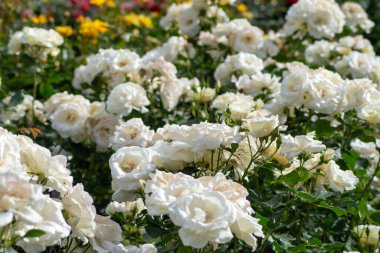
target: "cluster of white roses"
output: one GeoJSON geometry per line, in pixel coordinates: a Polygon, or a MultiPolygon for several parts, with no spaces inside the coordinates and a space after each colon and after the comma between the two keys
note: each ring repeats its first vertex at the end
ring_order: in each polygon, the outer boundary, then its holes
{"type": "Polygon", "coordinates": [[[276,40],[279,35],[272,32],[265,36],[264,32],[259,28],[250,24],[249,20],[243,19],[236,19],[231,21],[218,24],[210,32],[206,31],[202,31],[199,36],[199,44],[206,47],[208,53],[214,58],[218,58],[224,56],[228,50],[238,53],[240,52],[252,54],[255,54],[262,58],[265,58],[269,56],[273,56],[277,54],[279,50],[276,40]]]}
{"type": "Polygon", "coordinates": [[[66,168],[66,157],[61,155],[52,155],[49,150],[34,143],[29,137],[13,135],[0,127],[0,225],[4,231],[8,227],[11,237],[15,236],[20,237],[16,244],[28,252],[41,252],[48,246],[58,245],[70,247],[70,241],[76,238],[84,244],[90,242],[93,249],[97,252],[128,252],[121,243],[121,231],[120,226],[109,218],[97,215],[92,199],[88,193],[84,191],[82,184],[73,185],[73,179],[70,174],[70,170],[66,168]],[[27,233],[32,230],[44,231],[40,237],[29,237],[27,233]]]}
{"type": "Polygon", "coordinates": [[[150,173],[154,171],[157,167],[172,171],[177,171],[182,169],[188,164],[201,161],[209,156],[211,150],[217,150],[221,145],[228,146],[232,143],[240,141],[241,137],[238,132],[238,127],[233,128],[229,127],[224,124],[214,124],[205,122],[190,126],[168,125],[158,129],[155,133],[147,128],[140,119],[131,119],[117,130],[112,140],[112,145],[117,151],[111,157],[109,163],[111,169],[112,179],[112,187],[115,192],[113,198],[119,201],[126,201],[129,193],[140,188],[143,181],[147,179],[150,173]]]}
{"type": "Polygon", "coordinates": [[[168,41],[161,46],[148,52],[142,57],[135,53],[127,49],[121,49],[117,50],[113,49],[100,49],[97,54],[89,56],[86,60],[87,64],[79,66],[75,71],[72,83],[74,88],[82,90],[82,85],[84,84],[91,85],[83,89],[88,93],[93,93],[91,86],[96,77],[101,76],[106,82],[108,86],[107,88],[112,89],[117,85],[129,81],[141,84],[145,75],[151,74],[154,62],[161,58],[170,62],[175,61],[179,55],[182,55],[188,57],[194,56],[194,50],[191,44],[187,43],[188,42],[181,37],[171,37],[168,41]]]}
{"type": "Polygon", "coordinates": [[[174,174],[156,170],[155,174],[151,174],[145,188],[147,210],[150,215],[168,215],[175,225],[180,227],[179,231],[179,235],[184,245],[191,246],[195,248],[203,248],[209,243],[215,247],[219,244],[227,243],[233,238],[233,234],[240,239],[244,241],[255,250],[257,245],[257,241],[256,237],[264,237],[262,226],[258,223],[258,219],[252,217],[253,210],[247,198],[248,192],[243,186],[228,179],[221,173],[217,173],[214,177],[210,176],[206,176],[196,179],[192,177],[181,173],[174,174]]]}
{"type": "Polygon", "coordinates": [[[51,122],[52,128],[56,130],[62,138],[69,138],[75,142],[81,142],[90,139],[94,141],[100,151],[106,149],[109,145],[109,138],[113,133],[117,124],[119,123],[119,116],[111,114],[106,111],[106,104],[103,102],[92,102],[80,95],[73,95],[66,92],[61,93],[57,93],[50,97],[51,98],[44,103],[44,109],[47,119],[51,122]]]}
{"type": "Polygon", "coordinates": [[[374,26],[374,23],[368,19],[367,15],[359,4],[351,2],[347,2],[341,7],[333,0],[300,0],[290,8],[286,16],[286,22],[284,28],[284,32],[288,35],[296,34],[298,36],[304,36],[306,33],[316,39],[327,38],[332,38],[343,31],[343,27],[346,25],[355,31],[359,28],[367,32],[374,26]]]}
{"type": "MultiPolygon", "coordinates": [[[[315,178],[315,184],[312,186],[316,189],[324,189],[324,185],[328,185],[333,191],[343,192],[355,189],[355,187],[359,180],[350,170],[342,171],[333,159],[335,154],[335,151],[331,149],[327,149],[320,141],[314,140],[315,134],[316,133],[312,132],[306,135],[302,135],[293,137],[289,135],[282,135],[281,138],[282,142],[279,153],[284,155],[287,159],[291,160],[290,166],[281,171],[276,171],[276,176],[286,175],[296,170],[302,165],[306,169],[308,174],[315,178]],[[301,153],[306,153],[311,156],[307,159],[301,161],[298,157],[301,153]]],[[[299,188],[305,187],[300,181],[296,186],[299,188]]]]}
{"type": "Polygon", "coordinates": [[[63,37],[59,33],[52,29],[46,30],[47,29],[38,28],[24,27],[22,31],[19,31],[12,35],[8,45],[9,52],[12,54],[19,54],[23,52],[32,56],[46,56],[50,55],[54,57],[58,55],[60,51],[58,47],[64,42],[63,37]]]}
{"type": "MultiPolygon", "coordinates": [[[[274,176],[281,178],[302,168],[313,181],[310,185],[300,181],[294,187],[308,191],[329,189],[341,193],[355,189],[359,181],[351,170],[342,170],[334,160],[335,152],[316,139],[315,132],[295,136],[278,133],[285,130],[286,116],[292,117],[295,109],[323,114],[330,120],[350,111],[355,111],[360,119],[372,124],[380,124],[380,92],[374,83],[380,83],[380,60],[369,41],[360,36],[345,36],[336,41],[319,40],[311,44],[306,43],[305,61],[313,65],[331,65],[338,73],[323,68],[313,69],[299,62],[281,63],[269,58],[279,53],[279,40],[285,36],[309,34],[314,39],[332,38],[343,31],[345,24],[353,31],[361,29],[368,32],[374,25],[360,5],[348,2],[339,7],[334,0],[300,0],[289,9],[283,31],[267,34],[245,19],[230,20],[220,7],[209,5],[207,1],[195,0],[189,3],[171,5],[159,24],[167,31],[177,25],[183,35],[197,39],[199,44],[220,65],[211,70],[217,83],[214,90],[196,78],[181,78],[175,65],[181,57],[193,59],[197,50],[184,37],[172,37],[162,45],[141,56],[129,50],[101,49],[97,54],[87,57],[86,63],[75,70],[72,86],[83,94],[56,93],[43,104],[27,94],[21,103],[0,112],[0,119],[5,125],[26,117],[29,122],[36,118],[43,123],[50,122],[53,129],[63,138],[69,138],[74,142],[94,142],[99,152],[112,148],[114,153],[109,160],[112,178],[113,202],[107,206],[107,214],[123,213],[127,215],[147,209],[148,215],[167,215],[179,229],[179,235],[184,245],[202,249],[208,244],[216,246],[232,241],[234,235],[256,250],[257,237],[265,237],[247,197],[249,192],[243,186],[227,178],[244,181],[259,163],[275,160],[283,169],[273,169],[274,176]],[[131,113],[144,114],[158,108],[156,94],[160,97],[163,108],[169,112],[188,102],[204,103],[208,110],[222,114],[223,123],[204,122],[188,125],[167,124],[155,130],[145,125],[141,118],[131,118],[131,113]],[[201,167],[201,175],[214,174],[197,178],[178,172],[188,167],[201,167]],[[270,64],[284,71],[282,78],[264,71],[270,64]],[[232,166],[232,173],[224,175],[220,170],[232,166]],[[104,86],[98,94],[97,77],[104,86]],[[201,31],[205,24],[212,28],[208,31],[201,31]],[[89,101],[97,94],[101,101],[89,101]],[[235,121],[229,125],[229,115],[235,121]]],[[[21,237],[17,245],[31,252],[38,252],[52,245],[73,246],[77,243],[90,244],[96,252],[156,252],[154,245],[125,246],[120,243],[122,239],[120,226],[109,218],[97,215],[92,199],[81,184],[74,185],[64,156],[52,156],[50,151],[34,143],[26,137],[13,135],[0,128],[0,226],[12,226],[12,233],[21,237]],[[46,234],[35,238],[22,237],[31,229],[41,229],[46,234]],[[76,237],[76,242],[69,244],[76,237]]],[[[25,28],[20,32],[15,33],[9,43],[9,52],[17,54],[21,52],[56,55],[63,40],[55,31],[33,28],[25,28]]],[[[349,144],[360,156],[370,160],[372,170],[378,166],[379,156],[378,145],[355,139],[349,144]]],[[[379,226],[361,225],[353,229],[363,244],[377,246],[379,226]]],[[[11,104],[11,97],[6,97],[2,104],[11,104]]]]}
{"type": "Polygon", "coordinates": [[[298,107],[302,106],[307,109],[313,110],[316,112],[328,115],[334,115],[353,110],[356,110],[360,118],[370,123],[379,123],[379,117],[378,102],[379,92],[374,83],[368,79],[344,79],[338,74],[323,68],[313,70],[305,65],[298,63],[287,64],[288,69],[282,82],[280,92],[276,94],[275,99],[266,107],[273,112],[276,109],[287,107],[298,107]]]}
{"type": "MultiPolygon", "coordinates": [[[[210,25],[213,25],[213,19],[215,23],[227,22],[229,19],[226,13],[222,9],[217,6],[210,6],[207,2],[203,1],[192,1],[188,3],[178,4],[172,4],[168,9],[166,15],[160,20],[160,24],[166,31],[173,27],[174,23],[176,23],[182,34],[190,37],[194,37],[200,32],[201,28],[201,23],[210,23],[210,25]],[[202,10],[206,10],[205,18],[204,20],[200,18],[200,14],[202,10]]],[[[228,2],[234,2],[233,0],[228,2]]]]}
{"type": "Polygon", "coordinates": [[[373,47],[369,41],[361,36],[347,36],[341,38],[336,42],[330,42],[323,40],[317,41],[307,47],[305,53],[305,58],[308,63],[323,66],[331,66],[339,73],[344,76],[350,76],[353,78],[368,78],[378,84],[380,81],[380,58],[376,56],[373,47]]]}

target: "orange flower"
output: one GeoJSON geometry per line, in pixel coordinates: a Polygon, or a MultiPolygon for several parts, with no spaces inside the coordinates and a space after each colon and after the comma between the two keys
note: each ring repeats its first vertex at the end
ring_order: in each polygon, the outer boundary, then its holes
{"type": "Polygon", "coordinates": [[[48,20],[46,16],[44,15],[38,15],[40,16],[33,17],[30,19],[32,23],[37,24],[46,24],[48,20]]]}
{"type": "Polygon", "coordinates": [[[236,8],[238,11],[242,13],[247,11],[248,9],[248,7],[244,4],[239,4],[236,8]]]}

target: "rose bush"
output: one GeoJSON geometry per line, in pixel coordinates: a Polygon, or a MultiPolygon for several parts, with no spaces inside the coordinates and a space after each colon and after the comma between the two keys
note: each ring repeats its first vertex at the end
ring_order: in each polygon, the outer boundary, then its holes
{"type": "Polygon", "coordinates": [[[11,1],[0,3],[0,21],[6,28],[0,28],[0,99],[0,252],[141,252],[377,252],[380,248],[380,202],[379,195],[380,159],[380,59],[372,30],[378,28],[363,6],[355,2],[328,0],[302,0],[268,4],[258,12],[259,1],[178,1],[174,2],[93,0],[63,1],[54,0],[37,5],[18,5],[11,1]],[[278,7],[275,15],[271,11],[273,6],[278,7]]]}

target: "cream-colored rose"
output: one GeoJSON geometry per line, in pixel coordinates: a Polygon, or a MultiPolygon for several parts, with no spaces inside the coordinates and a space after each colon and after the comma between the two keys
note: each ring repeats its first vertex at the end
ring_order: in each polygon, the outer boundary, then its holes
{"type": "Polygon", "coordinates": [[[228,107],[231,112],[231,116],[236,119],[239,119],[246,118],[246,116],[254,110],[256,104],[252,96],[239,93],[226,92],[226,93],[220,95],[215,98],[211,105],[211,108],[216,108],[218,111],[223,112],[227,110],[228,107]]]}
{"type": "Polygon", "coordinates": [[[359,242],[362,247],[366,247],[368,246],[372,248],[374,248],[378,247],[379,243],[379,238],[380,228],[379,226],[371,225],[360,225],[358,226],[357,226],[352,230],[356,235],[359,239],[359,242]]]}
{"type": "Polygon", "coordinates": [[[121,200],[116,196],[121,195],[123,191],[137,190],[140,186],[140,180],[144,180],[148,178],[149,174],[155,170],[156,166],[152,163],[151,159],[151,154],[149,150],[141,147],[133,146],[135,147],[124,147],[120,149],[110,157],[109,164],[111,170],[112,180],[112,188],[115,192],[113,198],[115,200],[121,200]]]}
{"type": "Polygon", "coordinates": [[[236,212],[234,208],[226,199],[223,194],[216,192],[205,192],[200,194],[196,193],[183,196],[169,206],[169,216],[175,225],[180,226],[179,235],[184,245],[200,249],[204,247],[209,243],[216,244],[221,244],[230,241],[233,237],[230,225],[234,223],[236,219],[236,212]]]}
{"type": "Polygon", "coordinates": [[[315,134],[314,132],[311,132],[306,135],[301,135],[293,137],[290,135],[281,135],[281,139],[282,143],[281,146],[280,153],[284,155],[289,159],[291,159],[295,157],[304,152],[306,152],[315,153],[320,152],[326,149],[326,148],[325,144],[324,146],[321,141],[314,140],[315,134]]]}
{"type": "Polygon", "coordinates": [[[243,119],[243,127],[245,127],[249,130],[249,134],[250,134],[255,137],[263,137],[267,136],[271,134],[273,130],[279,126],[279,120],[277,114],[276,116],[264,117],[257,117],[249,119],[243,119]]]}
{"type": "Polygon", "coordinates": [[[355,189],[356,184],[359,182],[359,179],[354,175],[352,171],[348,170],[344,171],[340,169],[338,165],[333,161],[330,161],[327,168],[326,175],[327,180],[330,187],[332,189],[335,191],[342,192],[351,190],[355,189]]]}
{"type": "Polygon", "coordinates": [[[144,125],[143,121],[139,118],[134,118],[125,122],[121,122],[116,128],[113,136],[111,140],[111,145],[114,150],[117,150],[123,147],[130,146],[136,146],[145,147],[149,145],[152,141],[153,136],[155,132],[148,127],[144,125]]]}
{"type": "Polygon", "coordinates": [[[71,226],[72,236],[80,239],[85,244],[87,244],[89,238],[93,238],[95,236],[96,228],[95,218],[96,214],[96,210],[93,204],[93,200],[89,194],[85,192],[82,184],[76,184],[71,190],[68,194],[64,195],[62,199],[62,203],[65,211],[68,215],[67,222],[71,226]]]}
{"type": "Polygon", "coordinates": [[[144,107],[150,104],[149,100],[146,96],[146,92],[144,88],[140,85],[133,83],[129,82],[127,83],[119,84],[112,90],[107,99],[106,103],[106,107],[107,111],[112,113],[119,114],[123,116],[129,115],[132,111],[134,109],[143,113],[149,111],[144,107]]]}

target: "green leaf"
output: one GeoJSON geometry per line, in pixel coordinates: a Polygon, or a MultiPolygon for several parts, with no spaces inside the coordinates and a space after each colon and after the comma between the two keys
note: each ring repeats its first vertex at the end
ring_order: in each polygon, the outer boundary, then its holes
{"type": "Polygon", "coordinates": [[[180,246],[180,248],[179,246],[175,252],[180,253],[191,253],[196,252],[189,247],[184,246],[180,246]]]}
{"type": "Polygon", "coordinates": [[[307,202],[312,203],[318,200],[317,197],[314,196],[309,193],[301,191],[296,191],[295,193],[297,196],[298,197],[303,200],[307,202]]]}
{"type": "Polygon", "coordinates": [[[303,167],[299,167],[298,169],[297,167],[297,172],[299,176],[299,180],[300,182],[304,182],[308,180],[309,178],[309,173],[307,169],[303,167]]]}
{"type": "Polygon", "coordinates": [[[285,175],[280,176],[279,179],[281,181],[290,186],[293,186],[299,182],[299,176],[297,171],[294,171],[285,175]]]}
{"type": "Polygon", "coordinates": [[[45,233],[44,231],[37,229],[31,229],[33,230],[29,230],[24,236],[24,238],[31,238],[40,237],[44,235],[45,233]]]}
{"type": "Polygon", "coordinates": [[[237,143],[232,143],[231,146],[231,152],[234,153],[237,149],[239,146],[239,144],[237,143]]]}
{"type": "Polygon", "coordinates": [[[288,249],[288,248],[293,246],[291,242],[295,240],[295,238],[288,234],[282,233],[284,234],[273,234],[273,237],[278,240],[279,240],[280,244],[286,249],[288,249]]]}
{"type": "Polygon", "coordinates": [[[326,202],[322,202],[317,206],[319,207],[327,209],[333,211],[338,217],[339,215],[339,217],[347,214],[347,212],[343,209],[339,207],[332,206],[326,203],[326,202]]]}
{"type": "Polygon", "coordinates": [[[271,220],[267,218],[260,215],[261,214],[256,213],[255,217],[256,216],[260,221],[260,224],[263,224],[261,225],[266,226],[267,224],[267,223],[271,220]]]}
{"type": "Polygon", "coordinates": [[[379,224],[380,224],[380,211],[374,211],[376,212],[372,212],[370,215],[371,220],[376,223],[379,224]]]}
{"type": "Polygon", "coordinates": [[[49,98],[54,92],[54,89],[52,85],[47,83],[42,83],[39,87],[39,92],[41,96],[45,98],[49,98]]]}
{"type": "Polygon", "coordinates": [[[318,246],[322,244],[321,240],[317,239],[319,238],[313,237],[309,239],[307,240],[309,241],[307,241],[309,245],[311,245],[318,246]]]}

